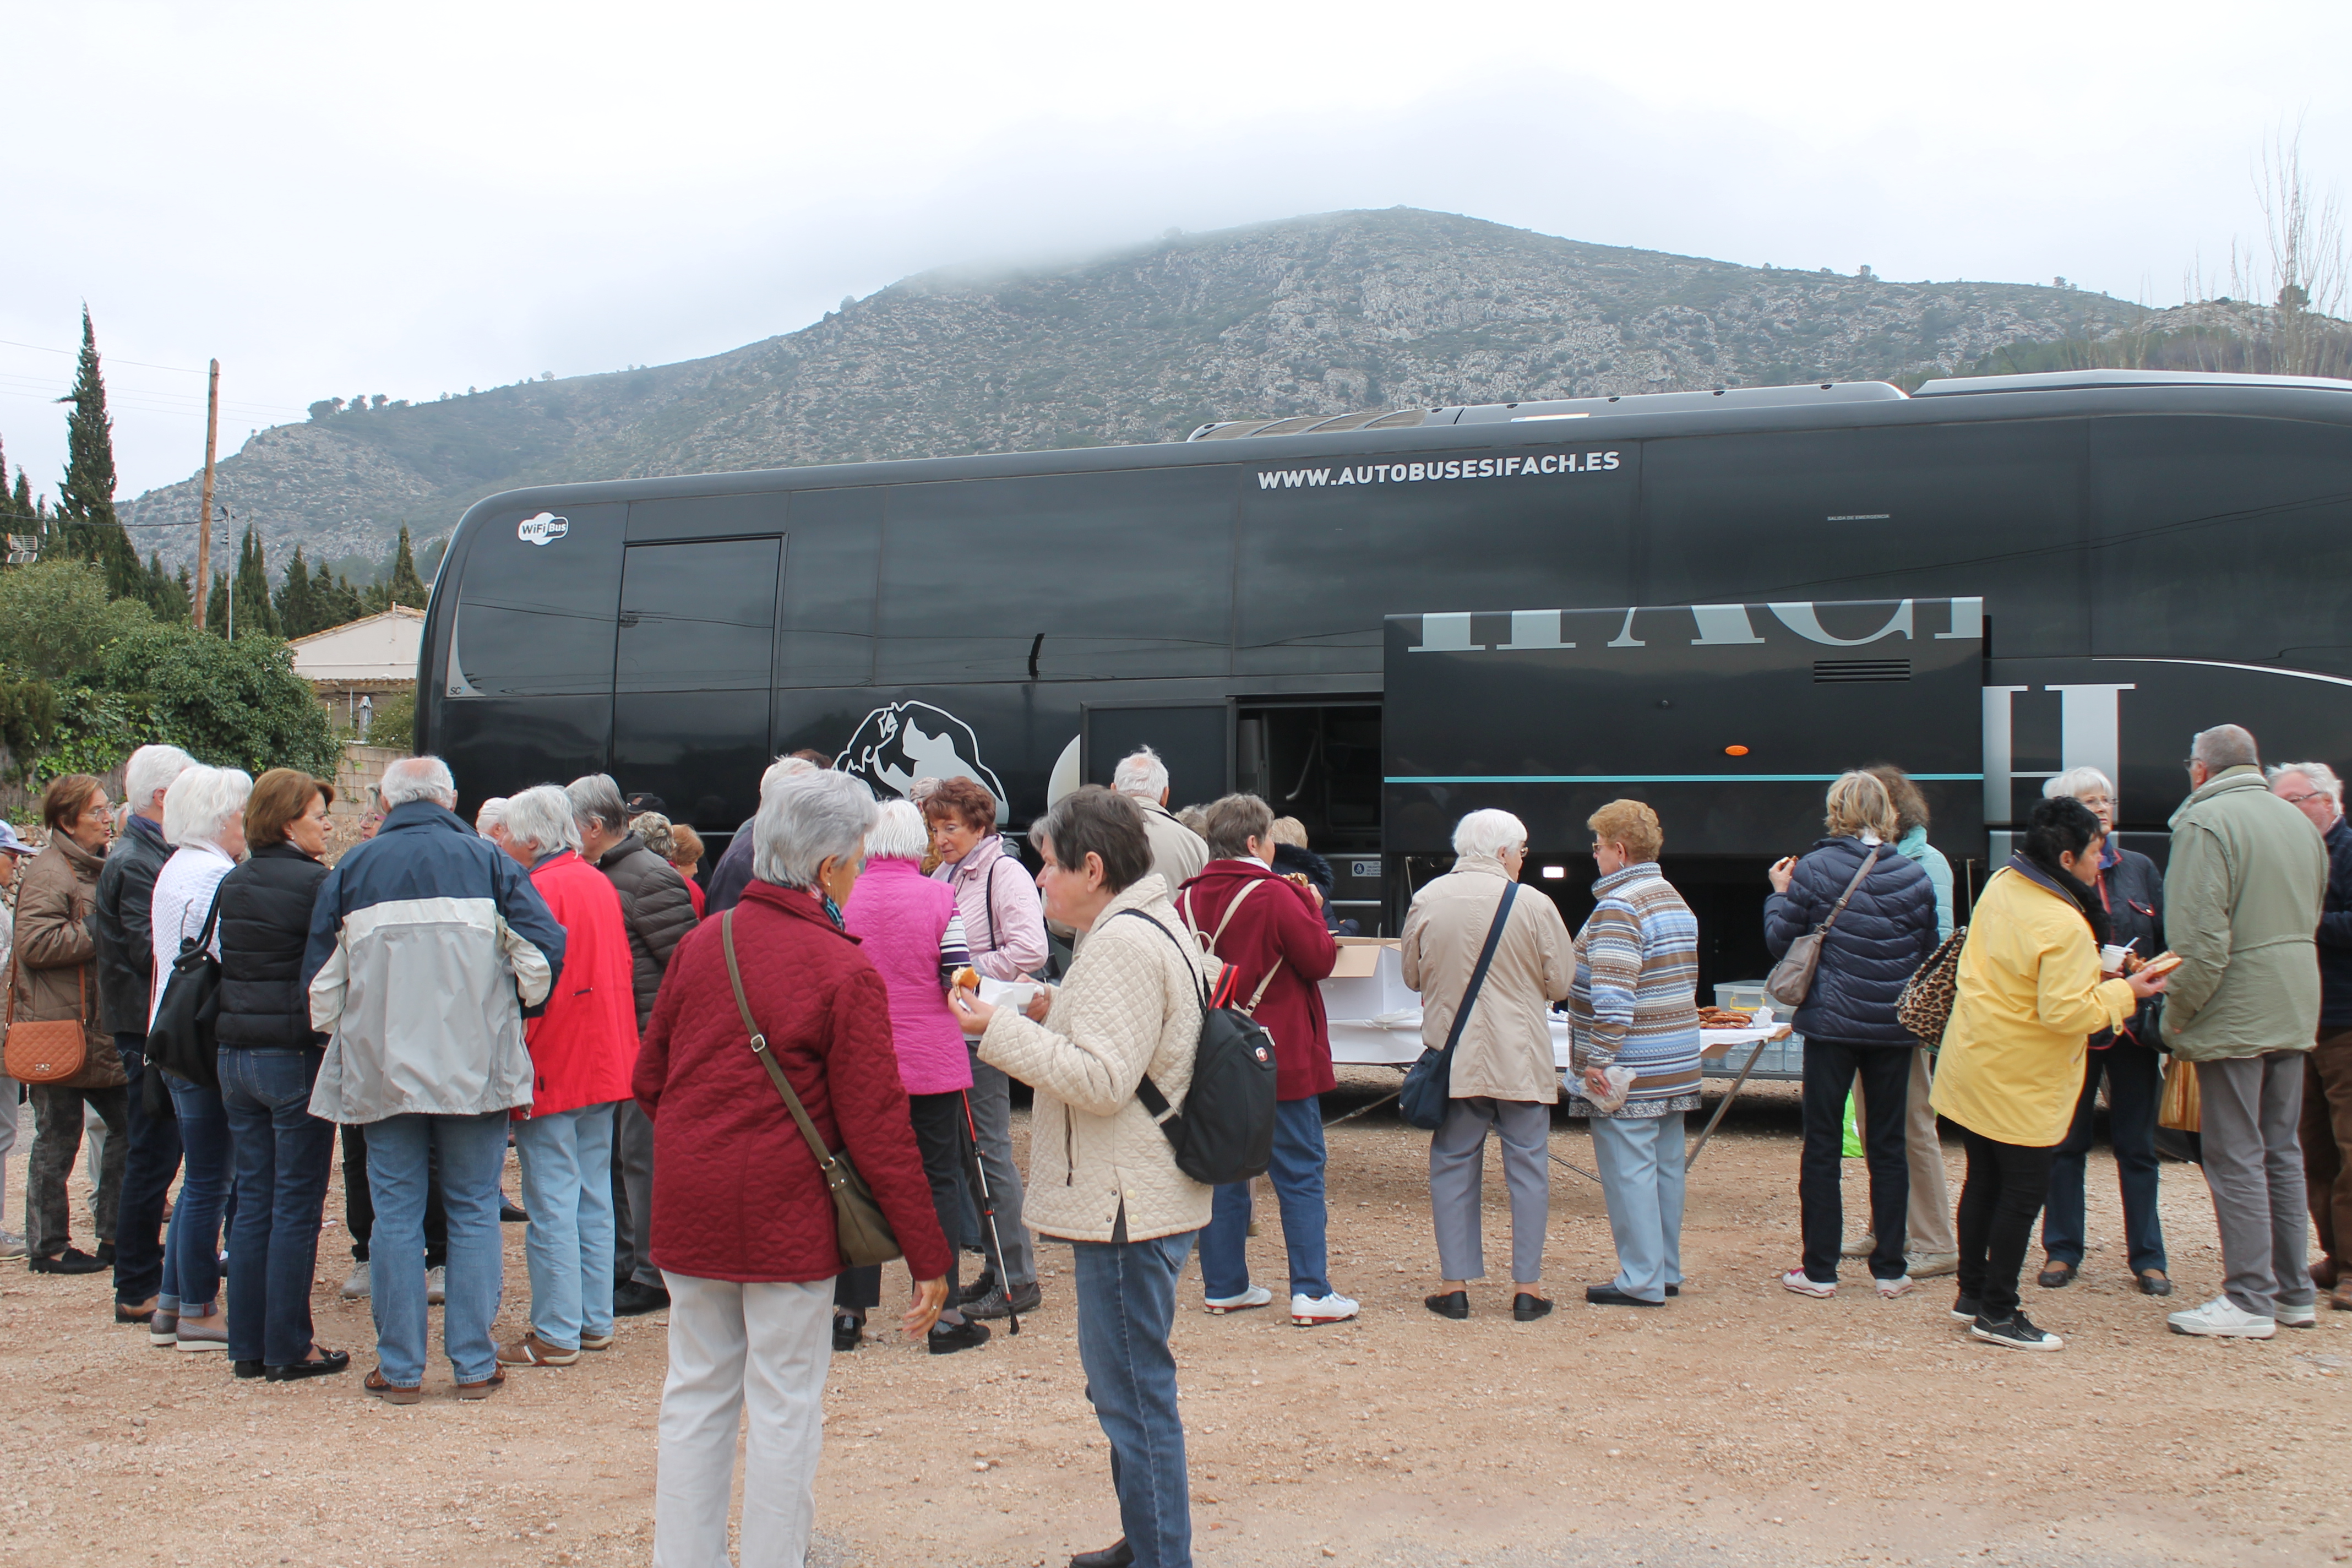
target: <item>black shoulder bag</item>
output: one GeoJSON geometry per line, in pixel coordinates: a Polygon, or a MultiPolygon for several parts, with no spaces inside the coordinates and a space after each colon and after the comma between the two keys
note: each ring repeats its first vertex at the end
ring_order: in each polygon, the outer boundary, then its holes
{"type": "Polygon", "coordinates": [[[209,950],[218,916],[221,892],[217,887],[201,931],[194,938],[183,937],[179,954],[173,961],[146,1046],[146,1063],[197,1088],[218,1089],[215,1029],[220,1003],[221,965],[209,950]]]}
{"type": "Polygon", "coordinates": [[[1409,1126],[1434,1132],[1443,1123],[1450,1103],[1450,1070],[1454,1054],[1498,947],[1519,884],[1514,880],[1507,885],[1474,972],[1454,1015],[1444,1049],[1427,1047],[1412,1066],[1399,1094],[1400,1116],[1409,1126]]]}

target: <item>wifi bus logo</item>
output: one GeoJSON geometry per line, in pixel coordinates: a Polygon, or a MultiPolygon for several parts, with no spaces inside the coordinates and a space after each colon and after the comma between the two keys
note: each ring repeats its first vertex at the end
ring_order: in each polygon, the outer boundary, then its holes
{"type": "Polygon", "coordinates": [[[517,534],[520,541],[536,546],[543,546],[567,536],[569,526],[568,519],[544,511],[518,522],[517,534]]]}

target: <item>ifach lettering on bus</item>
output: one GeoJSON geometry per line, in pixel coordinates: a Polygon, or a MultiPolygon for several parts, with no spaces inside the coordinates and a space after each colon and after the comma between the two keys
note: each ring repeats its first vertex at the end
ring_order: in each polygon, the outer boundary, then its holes
{"type": "Polygon", "coordinates": [[[1621,453],[1616,449],[1496,458],[1398,462],[1348,467],[1260,471],[1256,477],[1262,489],[1338,487],[1347,485],[1536,478],[1616,470],[1621,467],[1621,453]]]}

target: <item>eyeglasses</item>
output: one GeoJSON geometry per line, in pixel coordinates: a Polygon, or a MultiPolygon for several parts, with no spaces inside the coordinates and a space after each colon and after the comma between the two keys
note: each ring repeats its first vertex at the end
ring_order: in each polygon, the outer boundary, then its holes
{"type": "Polygon", "coordinates": [[[2078,801],[2087,806],[2106,805],[2112,804],[2111,797],[2105,794],[2095,793],[2080,795],[2075,797],[2078,801]]]}
{"type": "Polygon", "coordinates": [[[2299,805],[2314,800],[2331,798],[2320,791],[2313,791],[2301,794],[2284,795],[2280,797],[2290,805],[2299,805]]]}

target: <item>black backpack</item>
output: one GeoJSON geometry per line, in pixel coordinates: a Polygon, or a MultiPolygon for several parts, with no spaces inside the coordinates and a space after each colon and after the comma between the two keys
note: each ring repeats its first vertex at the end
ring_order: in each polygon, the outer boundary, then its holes
{"type": "Polygon", "coordinates": [[[220,1005],[221,964],[208,951],[219,911],[220,896],[217,889],[201,931],[194,939],[183,937],[179,954],[172,961],[146,1048],[146,1065],[160,1068],[190,1085],[217,1089],[215,1027],[220,1005]]]}
{"type": "MultiPolygon", "coordinates": [[[[1171,1142],[1179,1169],[1194,1180],[1212,1186],[1246,1181],[1265,1173],[1270,1164],[1276,1102],[1276,1063],[1271,1036],[1244,1012],[1229,1005],[1235,971],[1229,967],[1214,998],[1201,982],[1202,1017],[1192,1080],[1183,1111],[1169,1115],[1169,1102],[1147,1074],[1138,1084],[1136,1094],[1171,1142]]],[[[1185,943],[1163,924],[1138,909],[1119,911],[1143,919],[1183,951],[1185,943]]]]}

